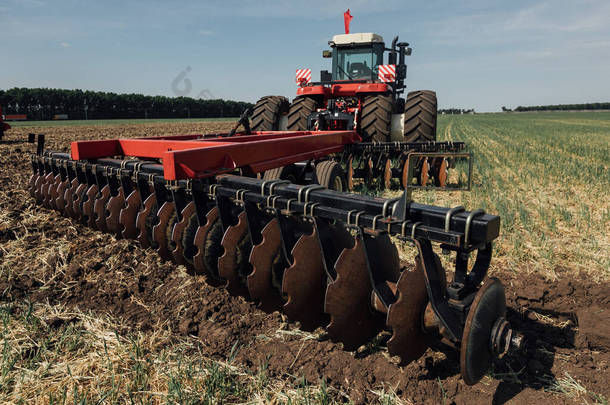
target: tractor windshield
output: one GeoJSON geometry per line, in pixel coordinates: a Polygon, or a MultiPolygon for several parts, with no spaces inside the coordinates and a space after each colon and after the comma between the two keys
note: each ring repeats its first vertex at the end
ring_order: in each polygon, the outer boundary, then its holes
{"type": "Polygon", "coordinates": [[[369,80],[377,78],[377,66],[383,63],[383,45],[379,44],[373,44],[373,46],[369,45],[360,47],[337,47],[333,53],[333,80],[360,80],[365,79],[369,80]]]}

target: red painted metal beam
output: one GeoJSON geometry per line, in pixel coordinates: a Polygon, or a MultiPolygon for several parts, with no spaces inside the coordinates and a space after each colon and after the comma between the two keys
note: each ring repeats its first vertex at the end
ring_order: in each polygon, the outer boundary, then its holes
{"type": "Polygon", "coordinates": [[[345,145],[359,142],[361,139],[355,131],[277,131],[273,132],[260,132],[250,135],[201,139],[199,135],[190,136],[186,135],[156,138],[144,138],[72,142],[72,158],[76,160],[89,159],[117,156],[128,156],[163,159],[164,177],[169,180],[207,177],[229,172],[237,168],[248,168],[254,172],[258,172],[296,162],[318,158],[341,151],[345,145]]]}

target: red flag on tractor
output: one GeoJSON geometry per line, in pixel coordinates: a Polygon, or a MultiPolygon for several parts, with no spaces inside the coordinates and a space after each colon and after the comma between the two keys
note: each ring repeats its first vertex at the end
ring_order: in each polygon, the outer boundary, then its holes
{"type": "Polygon", "coordinates": [[[353,17],[350,13],[350,12],[349,8],[345,13],[344,11],[344,17],[345,33],[348,34],[349,34],[349,26],[351,21],[353,17]]]}

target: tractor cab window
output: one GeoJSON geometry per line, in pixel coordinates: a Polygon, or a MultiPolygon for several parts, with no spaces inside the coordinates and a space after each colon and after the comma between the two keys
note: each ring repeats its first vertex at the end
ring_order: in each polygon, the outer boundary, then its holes
{"type": "Polygon", "coordinates": [[[383,45],[379,44],[373,44],[373,46],[355,47],[337,47],[333,54],[333,80],[360,80],[364,79],[368,80],[375,79],[378,73],[378,65],[383,64],[383,45]]]}

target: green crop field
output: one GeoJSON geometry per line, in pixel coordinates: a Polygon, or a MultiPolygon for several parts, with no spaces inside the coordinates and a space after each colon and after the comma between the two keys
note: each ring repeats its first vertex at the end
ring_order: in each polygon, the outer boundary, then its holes
{"type": "Polygon", "coordinates": [[[502,220],[501,236],[496,245],[496,259],[492,262],[494,267],[517,272],[537,272],[554,280],[560,272],[581,273],[600,281],[610,280],[610,174],[610,112],[559,112],[553,113],[453,115],[439,116],[438,140],[465,141],[473,155],[473,190],[469,193],[420,192],[414,197],[425,202],[451,206],[460,205],[471,208],[481,207],[488,212],[500,215],[502,220]]]}

